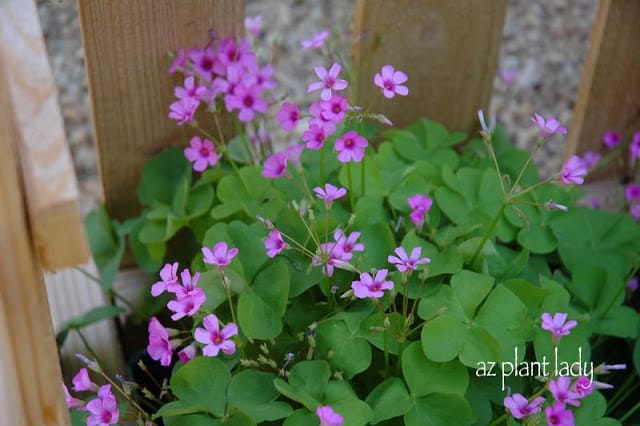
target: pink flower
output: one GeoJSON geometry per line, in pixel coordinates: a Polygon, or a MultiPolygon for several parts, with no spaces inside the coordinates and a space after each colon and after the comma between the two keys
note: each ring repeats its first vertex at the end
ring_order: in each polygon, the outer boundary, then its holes
{"type": "Polygon", "coordinates": [[[321,149],[324,145],[326,134],[325,129],[321,126],[315,123],[310,123],[308,130],[304,132],[302,136],[302,140],[306,142],[306,147],[313,150],[317,150],[321,149]]]}
{"type": "Polygon", "coordinates": [[[211,264],[216,266],[220,269],[222,269],[228,265],[238,252],[238,248],[233,248],[229,249],[226,242],[222,241],[215,244],[213,248],[213,251],[207,247],[203,247],[202,250],[204,257],[204,263],[211,264]]]}
{"type": "Polygon", "coordinates": [[[550,426],[575,426],[575,421],[574,416],[572,410],[566,409],[565,404],[557,402],[553,405],[545,408],[545,413],[547,420],[547,424],[550,426]]]}
{"type": "Polygon", "coordinates": [[[630,201],[636,201],[640,200],[640,184],[635,183],[631,183],[626,187],[625,192],[625,197],[630,201]]]}
{"type": "Polygon", "coordinates": [[[315,67],[314,69],[316,74],[321,81],[312,83],[308,86],[307,93],[322,89],[321,99],[326,101],[331,100],[332,90],[342,90],[348,87],[348,82],[342,79],[338,79],[338,76],[341,70],[341,65],[335,62],[328,71],[323,67],[315,67]]]}
{"type": "Polygon", "coordinates": [[[501,79],[506,86],[510,86],[514,83],[517,78],[519,74],[517,70],[503,68],[499,70],[498,74],[501,79]]]}
{"type": "Polygon", "coordinates": [[[541,317],[542,321],[541,328],[551,332],[553,338],[556,342],[563,336],[569,335],[571,329],[577,326],[577,321],[573,320],[567,321],[566,322],[568,314],[566,313],[555,313],[552,318],[549,313],[544,312],[541,317]]]}
{"type": "Polygon", "coordinates": [[[177,272],[179,264],[176,262],[172,264],[168,263],[164,265],[159,274],[160,274],[161,281],[154,283],[151,289],[151,295],[156,297],[168,290],[168,288],[172,286],[177,285],[178,281],[177,272]]]}
{"type": "Polygon", "coordinates": [[[381,70],[381,73],[376,73],[374,77],[374,84],[382,89],[383,95],[387,98],[393,98],[397,94],[405,97],[409,92],[407,87],[401,84],[407,81],[408,77],[403,71],[396,71],[392,65],[384,65],[381,70]]]}
{"type": "Polygon", "coordinates": [[[181,272],[182,285],[171,286],[168,290],[175,293],[177,300],[171,301],[167,304],[167,308],[175,313],[171,317],[175,322],[185,316],[191,316],[195,314],[206,300],[206,295],[203,289],[196,287],[201,273],[195,273],[192,278],[189,270],[186,269],[181,272]]]}
{"type": "Polygon", "coordinates": [[[337,139],[335,143],[335,148],[338,152],[338,161],[345,163],[352,161],[359,162],[364,158],[365,153],[365,149],[368,145],[367,139],[357,134],[357,131],[351,130],[343,135],[343,137],[337,139]]]}
{"type": "Polygon", "coordinates": [[[592,393],[595,388],[594,383],[589,377],[585,376],[579,376],[575,381],[572,386],[572,390],[580,399],[592,393]]]}
{"type": "Polygon", "coordinates": [[[322,110],[321,114],[324,119],[335,123],[339,123],[345,116],[348,105],[347,100],[338,93],[333,93],[330,100],[320,102],[320,106],[322,110]]]}
{"type": "Polygon", "coordinates": [[[549,380],[549,390],[553,396],[556,402],[559,402],[563,404],[569,404],[575,406],[579,406],[581,396],[577,393],[571,390],[571,378],[567,376],[560,376],[555,380],[549,380]]]}
{"type": "Polygon", "coordinates": [[[98,391],[98,386],[94,383],[93,383],[89,377],[88,372],[86,368],[81,368],[72,380],[74,392],[89,391],[98,391]]]}
{"type": "Polygon", "coordinates": [[[205,48],[198,48],[190,50],[188,54],[189,59],[198,75],[207,81],[211,81],[211,76],[215,65],[219,62],[217,49],[212,46],[209,46],[205,48]]]}
{"type": "Polygon", "coordinates": [[[73,397],[69,392],[67,386],[63,384],[62,387],[63,387],[63,391],[65,395],[65,401],[68,408],[75,408],[80,410],[84,410],[85,403],[81,400],[73,397]]]}
{"type": "Polygon", "coordinates": [[[329,35],[329,30],[325,29],[318,33],[313,36],[311,40],[305,40],[301,41],[301,46],[303,50],[317,49],[321,48],[324,44],[326,39],[329,35]]]}
{"type": "Polygon", "coordinates": [[[238,329],[237,325],[233,323],[229,323],[220,331],[218,317],[214,314],[209,314],[203,320],[203,324],[205,328],[196,328],[194,335],[196,341],[206,345],[203,349],[203,355],[214,357],[218,355],[220,350],[227,355],[232,355],[236,350],[236,346],[231,337],[238,334],[238,329]]]}
{"type": "Polygon", "coordinates": [[[313,118],[309,120],[308,127],[309,129],[313,125],[323,128],[326,136],[333,134],[336,130],[336,123],[328,119],[323,116],[323,111],[321,101],[311,103],[309,107],[309,113],[313,118]]]}
{"type": "Polygon", "coordinates": [[[119,412],[116,400],[111,391],[111,384],[106,385],[102,386],[98,392],[98,398],[91,400],[85,407],[91,414],[86,418],[87,426],[106,426],[119,423],[119,412]]]}
{"type": "Polygon", "coordinates": [[[334,269],[336,260],[341,260],[336,257],[335,248],[336,243],[330,242],[328,243],[321,243],[318,252],[312,258],[312,266],[321,266],[323,275],[330,277],[333,276],[334,269]]]}
{"type": "Polygon", "coordinates": [[[281,233],[276,229],[270,231],[267,238],[264,243],[266,250],[267,248],[267,253],[268,257],[273,258],[283,250],[286,248],[286,244],[283,239],[281,233]]]}
{"type": "Polygon", "coordinates": [[[640,204],[633,204],[635,205],[631,205],[629,212],[630,214],[636,221],[640,222],[640,204]]]}
{"type": "Polygon", "coordinates": [[[593,167],[600,161],[602,157],[599,153],[591,151],[587,151],[583,153],[582,158],[584,164],[587,169],[591,169],[593,167]]]}
{"type": "Polygon", "coordinates": [[[182,363],[187,363],[191,360],[196,357],[197,353],[197,347],[195,343],[195,341],[178,352],[178,357],[182,363]]]}
{"type": "Polygon", "coordinates": [[[305,148],[305,144],[295,144],[290,146],[286,149],[285,153],[287,157],[287,161],[292,163],[295,167],[299,168],[301,167],[301,163],[300,159],[303,152],[305,148]]]}
{"type": "Polygon", "coordinates": [[[337,413],[329,406],[319,406],[316,410],[316,414],[320,420],[320,426],[342,426],[344,421],[343,416],[337,413]]]}
{"type": "Polygon", "coordinates": [[[263,24],[263,17],[259,15],[254,17],[246,16],[244,20],[245,29],[255,38],[259,37],[261,33],[263,24]]]}
{"type": "Polygon", "coordinates": [[[330,209],[334,201],[346,195],[347,191],[345,188],[339,188],[331,184],[327,183],[324,188],[320,187],[315,187],[314,190],[318,198],[325,200],[325,206],[327,210],[330,209]]]}
{"type": "Polygon", "coordinates": [[[541,411],[541,404],[545,402],[545,397],[536,397],[533,401],[529,402],[523,395],[517,393],[504,398],[504,405],[510,412],[513,417],[517,419],[523,419],[531,415],[541,411]]]}
{"type": "Polygon", "coordinates": [[[198,98],[198,92],[201,86],[195,83],[194,76],[190,76],[185,79],[184,84],[184,88],[179,86],[174,89],[174,93],[177,98],[181,99],[189,97],[194,98],[198,98]]]}
{"type": "Polygon", "coordinates": [[[247,39],[240,39],[238,44],[233,38],[227,38],[220,43],[217,56],[217,60],[214,64],[213,71],[219,75],[228,75],[233,69],[233,72],[241,72],[244,67],[251,69],[256,66],[256,56],[251,50],[251,46],[247,39]]]}
{"type": "Polygon", "coordinates": [[[376,272],[375,278],[372,278],[371,274],[364,272],[360,274],[360,281],[353,281],[351,287],[353,289],[354,293],[357,298],[381,298],[384,294],[384,290],[391,290],[395,287],[393,281],[389,280],[385,280],[389,270],[383,269],[376,272]]]}
{"type": "Polygon", "coordinates": [[[407,199],[408,204],[412,210],[410,217],[413,223],[418,229],[422,227],[424,220],[425,213],[431,209],[433,202],[431,198],[423,194],[415,194],[407,199]]]}
{"type": "Polygon", "coordinates": [[[636,160],[640,159],[640,131],[639,131],[633,134],[632,141],[629,147],[630,153],[630,159],[632,163],[636,160]]]}
{"type": "Polygon", "coordinates": [[[637,290],[638,286],[638,278],[632,278],[627,282],[626,287],[629,290],[633,292],[633,291],[637,290]]]}
{"type": "Polygon", "coordinates": [[[284,102],[281,109],[277,114],[277,119],[281,124],[282,129],[288,132],[294,129],[300,118],[300,113],[299,109],[295,104],[288,102],[284,102]]]}
{"type": "Polygon", "coordinates": [[[412,271],[416,269],[417,265],[429,263],[431,262],[431,259],[426,257],[420,259],[422,247],[414,247],[409,258],[406,253],[403,247],[399,247],[394,250],[398,257],[390,255],[388,257],[388,262],[396,265],[397,269],[401,272],[412,271]]]}
{"type": "Polygon", "coordinates": [[[545,121],[544,117],[536,113],[535,113],[533,118],[531,119],[540,129],[540,134],[542,138],[546,138],[556,133],[561,134],[567,134],[567,129],[561,126],[561,123],[555,119],[555,117],[551,116],[545,121]]]}
{"type": "Polygon", "coordinates": [[[174,102],[170,105],[170,109],[169,118],[177,121],[177,125],[183,125],[187,123],[191,124],[193,122],[195,113],[201,101],[190,97],[186,97],[181,99],[174,102]]]}
{"type": "Polygon", "coordinates": [[[341,229],[337,229],[333,235],[336,242],[336,245],[334,249],[336,253],[336,257],[340,258],[340,260],[350,260],[352,257],[352,251],[364,251],[364,244],[357,242],[357,240],[361,234],[358,232],[353,232],[347,237],[341,229]]]}
{"type": "Polygon", "coordinates": [[[170,366],[171,364],[172,356],[174,348],[174,344],[170,342],[168,330],[162,326],[155,316],[150,319],[148,327],[149,338],[148,342],[147,351],[151,358],[156,361],[160,361],[161,366],[170,366]]]}
{"type": "Polygon", "coordinates": [[[287,168],[288,155],[284,152],[280,152],[273,154],[266,159],[263,165],[263,169],[262,174],[265,178],[271,178],[273,179],[282,177],[288,175],[287,168]]]}
{"type": "Polygon", "coordinates": [[[602,141],[605,146],[609,149],[613,149],[620,145],[622,141],[622,137],[621,136],[617,131],[613,130],[608,130],[604,135],[602,141]]]}
{"type": "Polygon", "coordinates": [[[193,163],[193,169],[198,172],[202,172],[210,166],[216,165],[218,161],[218,155],[215,150],[213,142],[207,139],[200,138],[199,136],[193,136],[190,142],[190,147],[184,148],[184,154],[187,159],[188,160],[193,163]]]}
{"type": "Polygon", "coordinates": [[[266,113],[268,105],[266,100],[259,97],[261,90],[260,86],[253,84],[255,85],[248,86],[244,84],[240,84],[235,87],[234,93],[225,98],[225,100],[227,107],[233,110],[238,109],[240,110],[238,118],[241,122],[246,123],[253,120],[256,112],[261,113],[266,113]]]}
{"type": "Polygon", "coordinates": [[[187,58],[186,51],[183,49],[179,49],[177,53],[175,58],[173,60],[168,71],[170,74],[174,74],[177,71],[186,67],[186,62],[187,58]]]}
{"type": "Polygon", "coordinates": [[[268,64],[261,68],[257,68],[251,71],[251,76],[256,79],[256,84],[262,89],[268,89],[268,90],[276,88],[278,85],[276,81],[271,78],[274,72],[273,64],[268,64]]]}
{"type": "Polygon", "coordinates": [[[587,173],[587,168],[583,161],[580,157],[573,155],[567,162],[563,164],[562,169],[560,175],[561,180],[566,184],[584,184],[584,177],[587,173]]]}

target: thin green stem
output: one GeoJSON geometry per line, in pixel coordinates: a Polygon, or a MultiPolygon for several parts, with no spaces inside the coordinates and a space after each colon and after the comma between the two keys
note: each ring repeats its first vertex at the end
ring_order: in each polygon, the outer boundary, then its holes
{"type": "Polygon", "coordinates": [[[361,196],[364,196],[365,194],[365,187],[366,183],[365,174],[365,169],[366,155],[365,155],[362,160],[361,165],[361,196]]]}
{"type": "Polygon", "coordinates": [[[324,173],[325,153],[326,148],[325,150],[324,146],[321,150],[320,155],[319,174],[320,179],[319,181],[321,185],[324,181],[324,173]]]}
{"type": "Polygon", "coordinates": [[[225,289],[233,321],[236,324],[238,324],[236,318],[234,306],[232,301],[232,297],[230,287],[230,283],[225,275],[223,270],[219,269],[222,281],[223,286],[225,289]]]}
{"type": "Polygon", "coordinates": [[[510,200],[512,201],[521,196],[533,190],[534,189],[543,185],[550,182],[553,178],[554,177],[550,177],[533,185],[517,193],[510,196],[510,200]]]}
{"type": "Polygon", "coordinates": [[[501,189],[503,196],[505,196],[506,192],[501,171],[490,139],[485,138],[484,141],[486,147],[489,153],[497,173],[501,189]]]}
{"type": "Polygon", "coordinates": [[[385,317],[385,313],[381,303],[379,299],[377,301],[377,306],[380,312],[383,323],[383,337],[384,357],[385,371],[388,376],[389,374],[389,351],[388,344],[389,346],[388,337],[388,331],[384,323],[385,317]]]}
{"type": "Polygon", "coordinates": [[[105,365],[97,354],[91,346],[84,335],[80,329],[76,329],[76,331],[88,352],[89,352],[96,361],[98,364],[103,366],[105,365]]]}
{"type": "Polygon", "coordinates": [[[469,263],[471,265],[473,265],[488,239],[490,238],[494,231],[505,210],[507,203],[503,201],[503,203],[490,224],[488,229],[474,253],[469,263]]]}
{"type": "Polygon", "coordinates": [[[625,415],[620,418],[620,423],[623,423],[637,411],[640,409],[640,401],[634,405],[625,415]]]}
{"type": "MultiPolygon", "coordinates": [[[[614,296],[609,303],[607,307],[602,316],[602,318],[606,318],[608,314],[615,304],[617,299],[619,298],[622,293],[626,290],[626,286],[628,281],[628,278],[627,280],[623,280],[623,281],[620,287],[614,296]]],[[[635,267],[629,277],[633,277],[637,272],[639,267],[635,267]]]]}
{"type": "Polygon", "coordinates": [[[511,196],[516,189],[526,170],[532,159],[532,157],[536,155],[542,146],[543,141],[540,137],[536,143],[536,147],[533,154],[529,155],[526,160],[525,163],[521,169],[519,174],[517,178],[513,184],[509,193],[511,196]]]}
{"type": "MultiPolygon", "coordinates": [[[[106,292],[108,295],[112,295],[117,299],[123,302],[131,311],[135,311],[136,307],[127,299],[112,288],[106,292]]],[[[73,266],[72,269],[76,270],[81,273],[92,281],[96,283],[102,287],[102,283],[101,279],[81,267],[73,266]]]]}
{"type": "Polygon", "coordinates": [[[626,379],[609,401],[607,409],[606,414],[612,413],[628,396],[632,394],[633,390],[638,386],[640,386],[640,382],[633,383],[637,378],[636,374],[630,374],[626,379]]]}
{"type": "Polygon", "coordinates": [[[346,164],[347,175],[349,186],[349,192],[348,190],[349,196],[351,209],[352,213],[354,211],[355,199],[354,189],[352,177],[351,166],[351,161],[346,164]]]}

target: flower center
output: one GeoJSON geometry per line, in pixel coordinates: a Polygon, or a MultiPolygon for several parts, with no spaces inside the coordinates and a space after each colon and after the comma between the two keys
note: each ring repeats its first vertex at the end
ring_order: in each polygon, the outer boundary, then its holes
{"type": "Polygon", "coordinates": [[[331,77],[327,77],[325,80],[325,88],[329,88],[328,89],[332,88],[335,83],[335,82],[334,78],[331,77]]]}
{"type": "Polygon", "coordinates": [[[249,96],[245,96],[243,100],[243,105],[248,108],[252,107],[253,103],[254,105],[254,101],[253,97],[249,96]]]}
{"type": "Polygon", "coordinates": [[[202,60],[201,67],[201,68],[205,70],[205,71],[209,71],[212,69],[213,65],[213,63],[210,58],[206,58],[206,57],[202,60]]]}
{"type": "Polygon", "coordinates": [[[112,413],[108,411],[104,411],[101,417],[102,422],[107,424],[111,422],[112,418],[112,413]]]}
{"type": "Polygon", "coordinates": [[[223,341],[222,337],[220,335],[216,335],[213,340],[213,343],[217,345],[220,345],[223,341]]]}
{"type": "Polygon", "coordinates": [[[201,156],[206,157],[210,156],[209,155],[209,149],[203,146],[202,148],[201,146],[200,152],[199,150],[201,156]]]}
{"type": "Polygon", "coordinates": [[[333,111],[336,115],[337,114],[340,112],[341,112],[341,110],[340,106],[336,104],[335,106],[334,104],[333,111]]]}
{"type": "Polygon", "coordinates": [[[353,139],[347,139],[344,141],[345,147],[349,148],[352,148],[354,144],[354,143],[353,139]]]}
{"type": "Polygon", "coordinates": [[[394,88],[394,84],[393,82],[389,80],[385,80],[383,85],[386,90],[392,90],[394,88]]]}
{"type": "Polygon", "coordinates": [[[374,283],[371,288],[371,291],[379,291],[380,289],[380,284],[376,283],[374,283]]]}

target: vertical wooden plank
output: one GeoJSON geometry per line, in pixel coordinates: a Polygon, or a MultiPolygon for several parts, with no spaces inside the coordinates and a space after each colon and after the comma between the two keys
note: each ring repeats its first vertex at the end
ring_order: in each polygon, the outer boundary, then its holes
{"type": "Polygon", "coordinates": [[[178,2],[170,0],[78,0],[89,86],[92,102],[94,130],[99,153],[99,165],[105,199],[111,216],[120,219],[130,216],[138,211],[135,190],[144,161],[167,146],[185,144],[184,129],[168,118],[169,106],[173,98],[173,90],[176,80],[166,72],[170,64],[167,53],[182,47],[204,45],[208,40],[208,32],[211,28],[221,37],[241,34],[243,30],[244,2],[235,0],[185,0],[178,2]]]}
{"type": "Polygon", "coordinates": [[[39,23],[36,6],[33,0],[5,0],[0,3],[0,58],[8,87],[6,93],[11,99],[11,108],[16,127],[16,141],[24,182],[33,241],[42,266],[47,270],[51,270],[86,262],[89,256],[78,204],[78,190],[72,162],[66,141],[62,119],[58,105],[56,92],[39,23]]]}
{"type": "Polygon", "coordinates": [[[633,0],[601,0],[592,32],[589,51],[584,68],[573,118],[568,136],[568,143],[565,154],[566,159],[575,153],[581,153],[588,150],[599,150],[602,145],[602,136],[608,129],[615,129],[627,136],[640,128],[640,2],[633,0]]]}
{"type": "Polygon", "coordinates": [[[407,125],[422,116],[439,121],[452,130],[471,132],[478,129],[477,110],[488,107],[497,65],[503,25],[507,4],[506,0],[487,1],[483,0],[400,0],[392,2],[381,0],[357,0],[355,22],[354,63],[360,67],[357,97],[360,106],[385,113],[397,126],[407,125]],[[409,95],[405,97],[398,96],[388,101],[373,84],[374,76],[387,63],[405,72],[408,76],[409,95]]]}
{"type": "MultiPolygon", "coordinates": [[[[0,363],[1,367],[0,386],[2,424],[21,425],[69,425],[69,419],[61,387],[62,382],[56,345],[53,335],[43,280],[32,245],[24,207],[24,195],[18,172],[17,161],[13,144],[16,136],[12,120],[7,96],[0,96],[0,197],[0,285],[0,363]]],[[[0,73],[0,93],[8,93],[4,73],[0,73]]]]}

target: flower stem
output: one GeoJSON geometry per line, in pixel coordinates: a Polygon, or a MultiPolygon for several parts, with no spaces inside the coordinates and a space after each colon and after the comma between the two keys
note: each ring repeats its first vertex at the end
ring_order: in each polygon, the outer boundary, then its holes
{"type": "Polygon", "coordinates": [[[325,150],[324,146],[321,150],[320,155],[319,174],[320,179],[320,183],[321,185],[324,181],[324,170],[325,154],[325,150]]]}
{"type": "Polygon", "coordinates": [[[346,164],[347,175],[349,186],[349,194],[351,210],[353,212],[355,203],[354,198],[355,197],[352,177],[351,166],[351,161],[346,164]]]}
{"type": "Polygon", "coordinates": [[[361,165],[361,196],[364,197],[365,193],[365,187],[366,183],[365,174],[365,169],[366,155],[365,155],[362,160],[361,165]]]}
{"type": "Polygon", "coordinates": [[[388,376],[389,374],[389,351],[388,344],[389,346],[388,337],[388,331],[384,324],[385,316],[384,310],[380,301],[381,300],[377,300],[377,306],[380,312],[383,323],[383,337],[384,357],[385,371],[388,376]]]}
{"type": "Polygon", "coordinates": [[[221,276],[223,286],[225,289],[230,309],[232,317],[232,321],[236,324],[238,324],[235,313],[234,307],[232,301],[232,297],[230,287],[230,283],[227,278],[222,269],[219,269],[221,276]]]}
{"type": "Polygon", "coordinates": [[[478,256],[479,255],[488,239],[490,238],[494,231],[505,210],[507,204],[504,200],[500,208],[493,219],[488,229],[474,253],[469,263],[472,266],[475,262],[478,256]]]}

